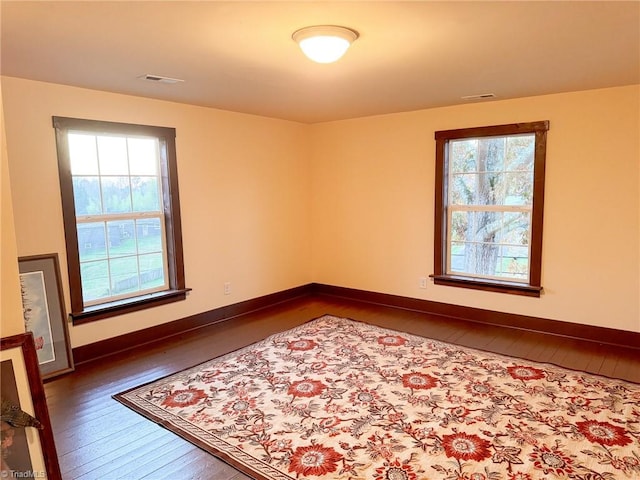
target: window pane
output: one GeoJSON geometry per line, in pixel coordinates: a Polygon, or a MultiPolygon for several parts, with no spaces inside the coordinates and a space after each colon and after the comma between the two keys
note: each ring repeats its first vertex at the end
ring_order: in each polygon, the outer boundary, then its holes
{"type": "Polygon", "coordinates": [[[133,256],[134,257],[125,257],[113,259],[109,261],[109,264],[111,272],[111,286],[113,295],[118,295],[139,290],[138,264],[137,257],[133,256]]]}
{"type": "Polygon", "coordinates": [[[460,212],[453,212],[451,216],[451,238],[453,241],[468,242],[481,241],[483,240],[478,234],[476,227],[477,216],[478,212],[468,211],[462,211],[460,212]]]}
{"type": "Polygon", "coordinates": [[[498,172],[478,173],[477,185],[478,193],[477,204],[482,205],[501,205],[504,203],[504,199],[506,187],[505,182],[505,174],[498,172]]]}
{"type": "Polygon", "coordinates": [[[476,138],[471,140],[452,140],[450,143],[450,153],[449,151],[451,173],[456,173],[473,172],[477,171],[476,158],[477,142],[476,138]]]}
{"type": "Polygon", "coordinates": [[[502,212],[493,212],[471,211],[469,212],[453,212],[451,222],[450,265],[451,271],[480,275],[486,275],[493,276],[498,269],[500,240],[502,222],[502,212]]]}
{"type": "Polygon", "coordinates": [[[503,227],[500,240],[502,243],[514,245],[528,245],[530,237],[530,227],[531,217],[529,212],[507,212],[503,214],[503,227]]]}
{"type": "Polygon", "coordinates": [[[155,254],[139,255],[140,275],[141,289],[150,289],[161,286],[165,284],[163,260],[163,256],[160,252],[155,254]]]}
{"type": "Polygon", "coordinates": [[[524,280],[528,279],[529,251],[527,247],[521,247],[503,246],[502,249],[501,275],[507,277],[524,280]]]}
{"type": "Polygon", "coordinates": [[[151,219],[136,220],[137,230],[138,251],[140,254],[145,253],[162,252],[163,248],[162,235],[162,231],[160,219],[155,218],[151,219]]]}
{"type": "Polygon", "coordinates": [[[472,221],[471,212],[461,211],[452,212],[451,221],[451,240],[455,242],[458,241],[466,241],[469,229],[469,221],[472,221]]]}
{"type": "Polygon", "coordinates": [[[79,223],[77,226],[78,244],[80,261],[83,262],[101,259],[105,259],[107,255],[105,228],[104,222],[93,222],[91,223],[79,223]]]}
{"type": "Polygon", "coordinates": [[[80,264],[83,295],[84,302],[89,302],[110,296],[108,265],[107,260],[84,263],[80,264]]]}
{"type": "Polygon", "coordinates": [[[156,176],[159,174],[158,169],[157,140],[149,138],[128,138],[128,144],[130,171],[130,175],[151,175],[156,176]]]}
{"type": "Polygon", "coordinates": [[[109,257],[115,257],[136,254],[136,245],[134,224],[134,220],[126,220],[124,221],[113,221],[107,222],[107,226],[109,238],[109,257]]]}
{"type": "Polygon", "coordinates": [[[99,158],[100,171],[101,175],[129,175],[126,141],[125,137],[102,136],[97,137],[99,158]]]}
{"type": "Polygon", "coordinates": [[[499,244],[491,243],[485,243],[461,242],[452,245],[451,252],[451,267],[452,271],[474,275],[489,276],[495,276],[498,269],[499,251],[500,247],[499,244]]]}
{"type": "Polygon", "coordinates": [[[507,145],[505,169],[514,171],[518,171],[522,170],[527,171],[533,171],[534,165],[535,139],[535,134],[527,134],[525,135],[515,135],[507,138],[507,145]]]}
{"type": "Polygon", "coordinates": [[[533,178],[533,168],[535,139],[535,135],[519,135],[512,137],[492,137],[479,139],[451,141],[449,149],[450,167],[449,191],[450,203],[456,205],[528,205],[532,204],[533,178]],[[504,172],[511,169],[510,173],[504,172]]]}
{"type": "Polygon", "coordinates": [[[476,174],[455,174],[451,176],[450,187],[450,203],[454,205],[528,205],[532,202],[533,176],[532,172],[521,173],[481,172],[476,174]]]}
{"type": "Polygon", "coordinates": [[[494,212],[472,211],[454,211],[451,215],[451,222],[449,264],[451,272],[487,276],[502,276],[506,278],[521,280],[528,280],[528,262],[530,234],[530,224],[531,216],[530,212],[494,212]]]}
{"type": "Polygon", "coordinates": [[[477,170],[480,172],[488,171],[495,172],[504,170],[504,160],[506,141],[505,137],[488,137],[479,139],[478,138],[477,160],[477,170]]]}
{"type": "Polygon", "coordinates": [[[475,174],[456,174],[451,176],[450,191],[450,202],[455,205],[466,205],[475,204],[478,202],[477,193],[477,187],[476,183],[479,177],[475,174]]]}
{"type": "Polygon", "coordinates": [[[505,182],[506,192],[504,200],[504,205],[531,205],[533,200],[533,172],[510,173],[505,174],[505,182]]]}
{"type": "Polygon", "coordinates": [[[132,211],[131,202],[131,194],[129,181],[129,177],[101,177],[102,193],[105,213],[124,213],[132,211]]]}
{"type": "Polygon", "coordinates": [[[102,207],[99,177],[95,176],[75,176],[72,178],[75,209],[76,215],[93,215],[102,213],[102,207]]]}
{"type": "Polygon", "coordinates": [[[467,238],[476,242],[491,243],[495,243],[501,228],[501,212],[477,211],[472,213],[473,221],[469,226],[469,229],[467,238]]]}
{"type": "Polygon", "coordinates": [[[69,133],[68,138],[69,152],[72,175],[99,175],[95,136],[91,135],[69,133]]]}
{"type": "Polygon", "coordinates": [[[156,177],[138,177],[131,177],[132,196],[133,206],[133,211],[140,212],[146,211],[151,212],[156,211],[156,212],[160,211],[160,200],[158,178],[156,177]]]}
{"type": "Polygon", "coordinates": [[[465,250],[466,244],[463,242],[452,242],[449,250],[450,254],[450,267],[452,272],[465,273],[465,262],[466,254],[465,250]]]}

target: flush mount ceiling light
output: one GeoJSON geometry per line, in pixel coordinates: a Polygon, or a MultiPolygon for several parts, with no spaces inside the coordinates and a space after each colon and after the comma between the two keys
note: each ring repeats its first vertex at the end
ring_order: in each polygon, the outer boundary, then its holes
{"type": "Polygon", "coordinates": [[[340,59],[345,53],[353,41],[360,37],[357,31],[345,27],[328,25],[306,27],[295,31],[292,36],[293,40],[297,42],[305,55],[312,60],[318,63],[331,63],[340,59]]]}

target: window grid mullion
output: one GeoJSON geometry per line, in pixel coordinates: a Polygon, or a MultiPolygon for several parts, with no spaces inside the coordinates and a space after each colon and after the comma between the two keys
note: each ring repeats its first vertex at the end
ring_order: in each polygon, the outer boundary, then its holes
{"type": "Polygon", "coordinates": [[[485,211],[496,212],[532,212],[532,207],[528,205],[481,205],[475,204],[471,205],[467,204],[463,204],[457,205],[449,205],[447,209],[451,212],[458,211],[476,211],[481,212],[485,211]]]}
{"type": "Polygon", "coordinates": [[[136,259],[137,277],[137,281],[138,289],[141,289],[142,286],[141,283],[140,256],[138,238],[138,228],[137,219],[134,219],[134,229],[135,249],[136,253],[135,255],[136,259]]]}
{"type": "Polygon", "coordinates": [[[111,267],[111,259],[110,248],[111,248],[108,222],[105,219],[104,225],[104,229],[106,237],[105,240],[106,252],[107,274],[108,281],[109,287],[109,296],[112,296],[113,290],[112,286],[111,267]]]}
{"type": "Polygon", "coordinates": [[[107,221],[130,220],[134,219],[157,218],[162,219],[164,216],[162,212],[129,212],[127,213],[95,215],[85,215],[76,217],[78,223],[88,223],[100,221],[107,221]]]}
{"type": "Polygon", "coordinates": [[[94,135],[94,140],[96,151],[96,157],[98,173],[98,178],[100,197],[100,211],[104,214],[105,207],[104,204],[104,200],[102,182],[101,164],[100,159],[100,153],[97,135],[94,135]]]}

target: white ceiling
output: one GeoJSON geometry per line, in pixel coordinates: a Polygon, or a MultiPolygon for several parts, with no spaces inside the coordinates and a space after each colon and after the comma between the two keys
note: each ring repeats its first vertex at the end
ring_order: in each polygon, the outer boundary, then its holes
{"type": "Polygon", "coordinates": [[[5,75],[148,97],[310,123],[465,103],[461,96],[490,93],[501,99],[640,83],[640,1],[561,2],[557,1],[511,2],[398,2],[394,1],[354,2],[139,1],[30,2],[1,0],[1,74],[5,75]],[[290,36],[296,29],[315,24],[338,24],[357,30],[361,36],[339,62],[327,65],[316,64],[304,57],[290,36]],[[136,78],[147,73],[182,79],[186,82],[172,85],[154,83],[136,78]]]}

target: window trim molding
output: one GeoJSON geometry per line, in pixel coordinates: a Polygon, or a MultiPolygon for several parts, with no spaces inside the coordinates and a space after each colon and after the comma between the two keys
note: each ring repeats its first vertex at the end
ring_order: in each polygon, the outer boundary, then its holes
{"type": "Polygon", "coordinates": [[[541,121],[439,131],[435,131],[436,151],[434,233],[434,272],[431,276],[436,284],[528,296],[540,297],[543,289],[541,285],[542,261],[542,242],[546,149],[546,135],[549,128],[549,120],[541,121]],[[535,133],[534,170],[533,199],[531,214],[531,250],[529,262],[529,282],[525,283],[476,278],[464,276],[446,274],[446,257],[447,247],[445,235],[447,227],[447,211],[448,185],[446,181],[448,161],[448,141],[454,139],[526,134],[524,133],[535,133]]]}
{"type": "Polygon", "coordinates": [[[59,176],[67,257],[67,266],[70,290],[71,309],[70,316],[76,325],[152,307],[185,299],[189,290],[185,284],[184,264],[175,139],[176,133],[175,128],[143,125],[53,116],[52,123],[55,130],[58,160],[59,176]],[[169,290],[136,296],[126,299],[85,307],[83,302],[76,220],[70,159],[67,134],[70,130],[87,131],[98,133],[152,136],[157,137],[161,145],[160,152],[167,155],[161,159],[161,176],[163,183],[163,204],[169,280],[169,290]]]}

